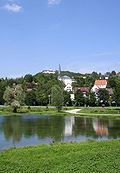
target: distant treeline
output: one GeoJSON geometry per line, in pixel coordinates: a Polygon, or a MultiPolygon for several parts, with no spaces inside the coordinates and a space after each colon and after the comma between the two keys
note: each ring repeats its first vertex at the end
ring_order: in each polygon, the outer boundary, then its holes
{"type": "MultiPolygon", "coordinates": [[[[5,79],[1,78],[0,81],[0,105],[4,105],[5,101],[3,98],[4,92],[8,86],[11,87],[16,84],[20,84],[22,88],[25,93],[25,101],[24,105],[28,105],[32,106],[37,105],[46,105],[50,104],[50,100],[51,88],[55,85],[59,85],[59,86],[62,90],[65,87],[63,82],[58,80],[58,73],[57,70],[55,74],[49,74],[39,73],[35,75],[28,74],[23,77],[18,78],[14,79],[10,79],[6,78],[5,79]]],[[[77,81],[73,83],[73,87],[88,87],[92,88],[96,79],[105,79],[107,75],[108,78],[107,83],[107,88],[112,88],[114,92],[113,98],[111,98],[113,102],[114,100],[118,106],[120,103],[120,79],[119,75],[117,75],[115,71],[109,72],[108,72],[104,75],[100,74],[102,73],[93,72],[90,74],[85,74],[77,73],[66,71],[62,71],[61,74],[62,76],[66,75],[75,79],[77,81]]],[[[64,105],[70,105],[75,104],[75,102],[73,103],[71,102],[70,95],[72,92],[67,93],[66,91],[63,92],[64,98],[64,105]]],[[[88,106],[88,100],[84,99],[83,105],[87,104],[88,106]]],[[[96,101],[95,104],[97,104],[96,101]]]]}

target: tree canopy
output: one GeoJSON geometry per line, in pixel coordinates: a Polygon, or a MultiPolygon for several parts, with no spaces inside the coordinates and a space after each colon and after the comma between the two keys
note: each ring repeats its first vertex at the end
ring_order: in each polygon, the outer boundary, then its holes
{"type": "Polygon", "coordinates": [[[57,108],[58,110],[59,111],[60,111],[62,107],[64,102],[63,93],[62,89],[57,85],[56,85],[54,86],[53,87],[51,93],[51,104],[57,108]]]}
{"type": "Polygon", "coordinates": [[[13,87],[12,88],[8,86],[5,91],[3,97],[3,98],[5,101],[6,105],[12,106],[13,108],[13,112],[17,112],[17,108],[18,108],[24,104],[24,93],[22,88],[21,85],[13,85],[13,87]]]}

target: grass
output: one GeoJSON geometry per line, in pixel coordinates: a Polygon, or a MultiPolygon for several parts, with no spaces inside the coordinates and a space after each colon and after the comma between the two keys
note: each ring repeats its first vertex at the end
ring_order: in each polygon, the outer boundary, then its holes
{"type": "Polygon", "coordinates": [[[120,114],[120,109],[118,108],[84,108],[79,112],[81,113],[94,114],[120,114]]]}
{"type": "Polygon", "coordinates": [[[98,142],[92,141],[77,143],[73,142],[69,143],[58,143],[52,144],[49,146],[44,144],[37,146],[33,146],[16,149],[10,149],[0,153],[0,172],[8,173],[14,173],[18,172],[27,173],[38,173],[36,172],[45,173],[79,173],[112,173],[116,173],[120,172],[120,140],[111,140],[109,141],[104,141],[98,142]]]}
{"type": "Polygon", "coordinates": [[[58,112],[56,108],[46,108],[36,107],[32,107],[29,109],[26,107],[22,107],[19,109],[18,109],[17,113],[15,113],[13,112],[11,107],[0,107],[0,115],[41,115],[39,114],[46,115],[72,115],[66,112],[63,111],[70,109],[68,110],[73,109],[75,108],[62,108],[61,112],[58,112]]]}
{"type": "MultiPolygon", "coordinates": [[[[114,119],[116,118],[120,118],[120,106],[119,108],[113,107],[109,107],[102,109],[104,108],[98,107],[91,107],[87,108],[83,107],[80,107],[81,111],[78,112],[76,112],[81,114],[76,114],[65,112],[66,110],[70,110],[75,109],[75,107],[69,108],[70,107],[64,108],[62,108],[61,112],[58,112],[56,108],[49,108],[45,107],[47,108],[35,107],[31,107],[29,110],[28,107],[20,107],[22,108],[18,109],[18,112],[17,113],[13,113],[11,107],[0,107],[0,115],[42,115],[40,114],[45,115],[63,115],[70,116],[68,115],[76,116],[80,116],[93,117],[97,117],[108,118],[106,119],[110,118],[114,119]]],[[[77,108],[79,108],[78,106],[77,108]]]]}

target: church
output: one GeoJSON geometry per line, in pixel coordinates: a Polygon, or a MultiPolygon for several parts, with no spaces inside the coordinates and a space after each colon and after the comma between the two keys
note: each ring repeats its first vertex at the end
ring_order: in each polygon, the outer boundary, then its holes
{"type": "Polygon", "coordinates": [[[58,76],[58,80],[64,81],[62,82],[66,85],[65,86],[64,90],[68,92],[71,91],[72,91],[72,83],[75,82],[76,82],[76,80],[71,78],[72,77],[67,76],[63,76],[62,78],[61,73],[61,67],[59,64],[58,76]]]}

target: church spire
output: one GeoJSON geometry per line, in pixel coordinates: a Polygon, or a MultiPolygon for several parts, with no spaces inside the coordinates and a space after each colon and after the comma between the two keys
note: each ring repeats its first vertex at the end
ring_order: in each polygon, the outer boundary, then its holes
{"type": "Polygon", "coordinates": [[[61,80],[61,68],[60,64],[59,64],[58,77],[59,80],[61,80]]]}

